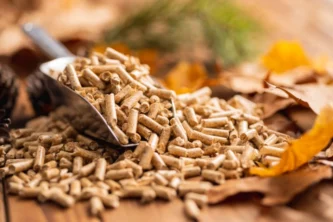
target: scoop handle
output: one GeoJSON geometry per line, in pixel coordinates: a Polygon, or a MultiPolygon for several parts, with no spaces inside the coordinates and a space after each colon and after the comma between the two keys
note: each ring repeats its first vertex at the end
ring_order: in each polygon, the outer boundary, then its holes
{"type": "Polygon", "coordinates": [[[61,43],[53,38],[43,29],[37,25],[32,23],[27,23],[22,25],[22,29],[25,34],[33,41],[35,45],[39,47],[41,51],[43,51],[50,59],[54,59],[64,57],[73,57],[74,55],[61,43]]]}

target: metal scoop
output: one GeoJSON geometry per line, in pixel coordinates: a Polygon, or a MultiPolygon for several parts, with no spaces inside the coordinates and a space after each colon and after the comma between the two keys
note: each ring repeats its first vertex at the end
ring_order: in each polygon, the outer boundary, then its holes
{"type": "MultiPolygon", "coordinates": [[[[54,60],[41,64],[39,69],[45,75],[45,86],[49,92],[53,103],[58,107],[53,114],[65,119],[69,122],[79,131],[91,136],[122,147],[132,147],[137,145],[133,143],[125,145],[121,144],[111,128],[103,117],[94,106],[90,104],[87,100],[69,88],[63,85],[57,81],[57,76],[53,73],[58,73],[63,71],[67,64],[74,62],[75,56],[71,53],[68,50],[65,46],[51,37],[41,28],[33,24],[29,23],[23,25],[22,28],[25,34],[30,37],[33,42],[47,55],[54,60]]],[[[175,114],[174,104],[172,100],[173,110],[172,110],[175,114]]]]}

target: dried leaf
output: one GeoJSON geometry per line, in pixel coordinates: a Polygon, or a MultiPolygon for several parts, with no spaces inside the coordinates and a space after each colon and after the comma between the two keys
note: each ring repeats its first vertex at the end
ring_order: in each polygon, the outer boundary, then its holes
{"type": "Polygon", "coordinates": [[[272,168],[268,168],[256,167],[250,168],[250,173],[255,175],[264,176],[274,176],[279,175],[286,172],[294,170],[306,163],[310,160],[319,152],[328,145],[330,141],[333,136],[333,132],[332,128],[333,124],[333,106],[325,106],[322,110],[316,120],[313,128],[308,132],[303,135],[299,139],[292,141],[289,147],[285,151],[282,155],[280,162],[272,168]]]}
{"type": "Polygon", "coordinates": [[[275,114],[265,119],[264,120],[265,125],[270,129],[275,130],[280,132],[285,133],[293,137],[296,137],[296,135],[299,131],[297,125],[293,124],[295,123],[293,122],[283,115],[279,113],[275,113],[275,114]]]}
{"type": "Polygon", "coordinates": [[[268,82],[270,82],[276,85],[282,86],[291,87],[297,84],[301,84],[317,82],[317,77],[320,77],[316,74],[315,70],[310,67],[306,67],[302,66],[303,67],[298,67],[279,74],[275,73],[272,73],[269,78],[268,82]]]}
{"type": "Polygon", "coordinates": [[[168,88],[173,90],[180,94],[194,91],[202,86],[206,80],[208,76],[208,75],[204,66],[198,63],[179,62],[166,76],[165,79],[165,84],[168,88]]]}
{"type": "Polygon", "coordinates": [[[261,200],[261,204],[270,206],[287,203],[296,195],[304,190],[311,185],[324,179],[328,179],[332,177],[332,172],[330,168],[331,167],[319,165],[320,166],[312,167],[306,166],[296,171],[286,174],[274,177],[261,178],[259,177],[252,177],[236,180],[229,180],[222,185],[212,188],[208,193],[209,203],[214,204],[221,202],[230,197],[240,193],[260,193],[264,195],[263,199],[261,200]]]}
{"type": "Polygon", "coordinates": [[[238,75],[235,73],[222,73],[216,81],[216,85],[223,85],[237,92],[247,94],[264,91],[263,90],[263,79],[255,77],[238,75]]]}
{"type": "Polygon", "coordinates": [[[321,218],[312,221],[326,221],[333,221],[333,211],[331,210],[333,206],[333,187],[331,181],[322,181],[309,189],[293,201],[290,206],[295,209],[301,212],[307,212],[313,215],[321,218]]]}
{"type": "Polygon", "coordinates": [[[262,58],[262,62],[265,68],[272,71],[277,73],[281,73],[295,68],[301,66],[306,66],[310,65],[310,60],[306,54],[302,47],[298,42],[290,41],[277,41],[271,48],[262,58]]]}
{"type": "Polygon", "coordinates": [[[267,118],[273,115],[280,110],[282,110],[286,108],[294,103],[293,99],[289,98],[283,98],[279,96],[275,95],[271,93],[259,93],[255,95],[251,100],[256,103],[262,104],[264,113],[263,116],[263,118],[267,118]]]}
{"type": "Polygon", "coordinates": [[[315,119],[317,115],[310,109],[299,106],[294,106],[286,109],[285,112],[289,119],[290,119],[304,132],[308,131],[309,130],[312,128],[315,121],[315,119]]]}
{"type": "Polygon", "coordinates": [[[276,91],[276,93],[282,93],[282,96],[288,96],[293,99],[302,106],[309,107],[316,113],[318,114],[320,111],[324,106],[333,102],[333,85],[308,84],[306,85],[295,86],[292,88],[288,88],[275,86],[271,84],[270,85],[273,89],[270,91],[276,91]]]}
{"type": "Polygon", "coordinates": [[[321,57],[312,61],[305,54],[301,46],[296,42],[286,42],[282,41],[275,44],[269,52],[262,57],[262,62],[245,63],[230,72],[224,72],[219,75],[219,79],[215,81],[215,85],[221,84],[234,90],[235,91],[248,94],[258,92],[260,93],[264,91],[265,86],[263,83],[266,81],[278,86],[291,87],[302,84],[317,83],[328,84],[332,83],[333,69],[333,62],[326,57],[321,57]]]}
{"type": "Polygon", "coordinates": [[[210,85],[208,82],[207,86],[209,86],[211,88],[212,92],[212,97],[218,97],[223,99],[228,100],[235,96],[235,95],[239,94],[239,93],[233,90],[228,87],[221,85],[217,86],[213,85],[210,85]]]}
{"type": "Polygon", "coordinates": [[[245,64],[231,72],[224,72],[219,74],[219,78],[215,81],[215,85],[221,84],[239,92],[248,94],[257,92],[261,93],[261,92],[265,91],[265,82],[269,82],[275,85],[288,87],[292,87],[297,84],[314,83],[322,81],[325,82],[323,76],[318,75],[313,68],[304,66],[295,68],[282,73],[271,72],[270,70],[266,70],[258,65],[245,64]],[[243,83],[246,82],[246,84],[243,83]]]}

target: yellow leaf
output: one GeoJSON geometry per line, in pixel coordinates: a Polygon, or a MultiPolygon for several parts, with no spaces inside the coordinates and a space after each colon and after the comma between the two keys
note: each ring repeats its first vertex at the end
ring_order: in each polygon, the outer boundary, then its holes
{"type": "Polygon", "coordinates": [[[250,168],[250,174],[262,176],[274,176],[282,174],[282,173],[294,170],[306,163],[314,156],[329,144],[330,141],[333,136],[333,105],[326,105],[321,111],[315,122],[314,126],[309,132],[305,133],[302,137],[298,139],[293,141],[283,154],[279,163],[279,164],[271,168],[254,167],[250,168]]]}
{"type": "Polygon", "coordinates": [[[166,87],[173,90],[178,94],[190,92],[194,91],[201,87],[207,79],[208,76],[206,70],[204,66],[198,63],[195,63],[191,64],[187,62],[179,62],[166,76],[165,83],[166,87]]]}
{"type": "Polygon", "coordinates": [[[302,47],[298,42],[290,41],[279,41],[274,44],[271,48],[262,58],[262,63],[264,67],[276,73],[282,73],[300,66],[310,66],[310,60],[304,51],[302,47]]]}

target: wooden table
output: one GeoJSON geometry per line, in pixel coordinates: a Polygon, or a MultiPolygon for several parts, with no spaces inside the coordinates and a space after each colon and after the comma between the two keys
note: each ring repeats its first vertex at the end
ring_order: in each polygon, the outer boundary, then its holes
{"type": "MultiPolygon", "coordinates": [[[[323,53],[332,56],[331,44],[333,39],[333,35],[331,32],[333,29],[333,1],[327,0],[278,0],[274,1],[260,0],[237,0],[262,21],[266,21],[266,28],[270,29],[270,38],[266,43],[267,45],[278,39],[299,39],[311,53],[318,54],[323,53]]],[[[3,188],[0,184],[0,222],[8,220],[15,222],[25,221],[30,222],[59,221],[83,222],[88,221],[138,221],[143,222],[158,221],[163,222],[190,221],[183,215],[183,203],[179,200],[168,202],[159,201],[146,205],[141,205],[136,201],[129,200],[121,201],[120,207],[115,210],[109,210],[104,213],[100,219],[89,217],[87,202],[76,204],[72,209],[62,209],[50,203],[40,205],[34,200],[22,200],[17,197],[9,196],[3,192],[3,188]]],[[[319,221],[318,217],[327,214],[333,221],[333,215],[328,213],[327,209],[332,210],[333,204],[333,187],[331,183],[326,182],[322,182],[300,195],[288,206],[268,207],[261,206],[257,203],[256,198],[243,198],[226,202],[203,210],[202,221],[226,221],[230,222],[275,221],[299,221],[306,222],[319,221]],[[325,199],[320,198],[324,194],[325,199]]]]}
{"type": "MultiPolygon", "coordinates": [[[[141,205],[138,201],[130,200],[122,200],[119,209],[111,209],[104,212],[101,218],[95,218],[88,216],[88,202],[80,202],[70,209],[63,209],[51,203],[40,204],[34,200],[21,199],[18,197],[5,195],[1,192],[1,196],[7,199],[7,205],[8,213],[5,208],[4,202],[0,202],[0,222],[5,222],[7,217],[10,221],[17,222],[26,221],[33,222],[60,221],[83,222],[112,221],[161,222],[180,222],[191,221],[184,216],[183,209],[183,203],[178,199],[171,202],[159,201],[145,205],[141,205]]],[[[324,214],[329,216],[333,219],[332,213],[329,213],[333,206],[333,192],[333,187],[331,182],[323,182],[313,187],[300,195],[288,206],[265,207],[258,204],[258,195],[240,195],[239,197],[228,200],[224,203],[203,208],[201,221],[214,221],[219,222],[223,221],[234,222],[252,222],[285,221],[292,222],[300,221],[304,222],[323,221],[331,221],[320,218],[324,214]],[[326,196],[326,200],[317,197],[326,196]]]]}

